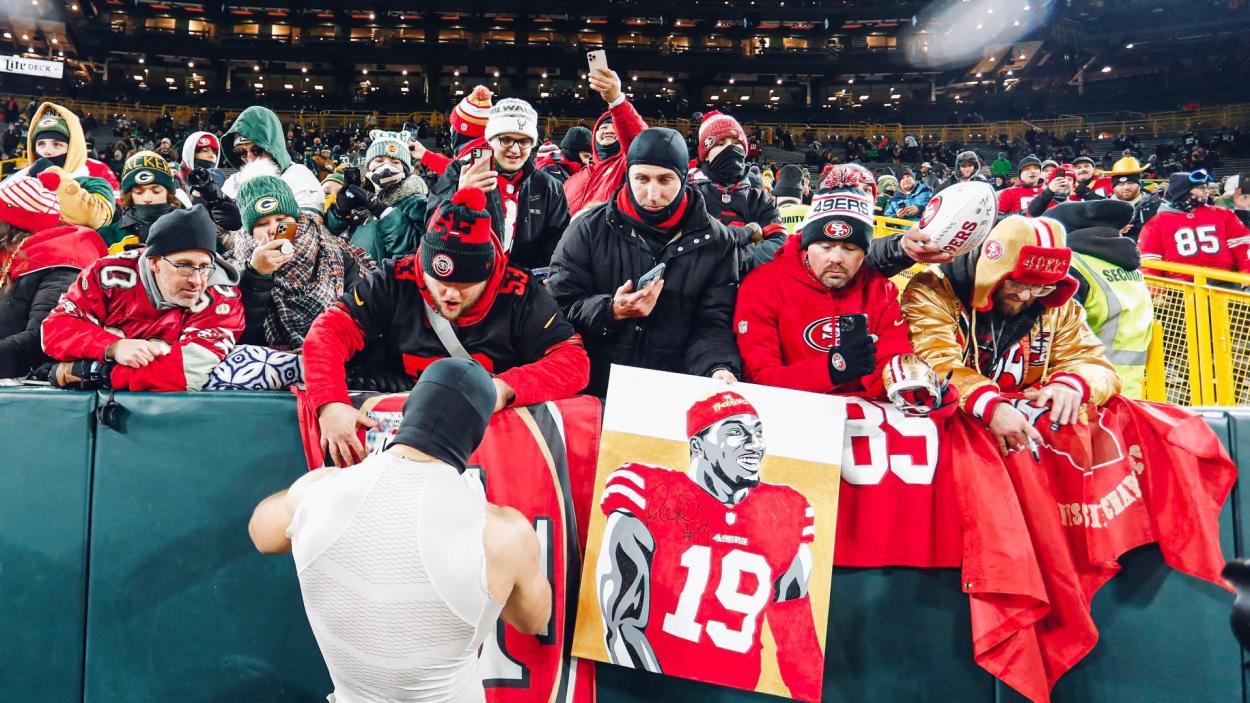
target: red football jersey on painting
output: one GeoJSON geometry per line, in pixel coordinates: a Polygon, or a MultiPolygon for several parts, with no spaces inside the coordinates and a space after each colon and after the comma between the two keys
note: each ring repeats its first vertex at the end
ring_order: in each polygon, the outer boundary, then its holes
{"type": "Polygon", "coordinates": [[[756,687],[761,671],[761,629],[763,613],[775,602],[774,584],[790,568],[801,544],[814,541],[814,512],[805,497],[788,486],[760,482],[737,506],[724,505],[689,478],[686,473],[635,463],[620,466],[607,479],[600,506],[608,516],[617,511],[639,518],[656,542],[650,565],[650,612],[645,633],[664,674],[713,682],[750,690],[756,687]]]}

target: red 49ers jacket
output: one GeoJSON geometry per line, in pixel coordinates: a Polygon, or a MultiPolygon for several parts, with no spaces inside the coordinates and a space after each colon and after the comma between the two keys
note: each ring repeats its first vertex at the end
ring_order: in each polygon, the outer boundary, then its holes
{"type": "Polygon", "coordinates": [[[140,369],[116,365],[110,374],[111,386],[119,390],[146,391],[198,391],[206,384],[210,373],[232,349],[245,324],[244,311],[234,272],[218,271],[200,299],[190,307],[156,305],[146,289],[139,267],[147,265],[141,249],[104,257],[83,270],[41,327],[44,352],[57,361],[86,359],[103,360],[105,350],[120,338],[159,340],[169,345],[169,352],[140,369]]]}
{"type": "Polygon", "coordinates": [[[802,260],[799,235],[791,235],[772,261],[754,270],[740,285],[734,318],[738,345],[743,361],[746,380],[756,383],[812,392],[850,394],[871,399],[887,399],[881,371],[894,356],[913,352],[899,304],[897,287],[866,261],[857,274],[843,289],[829,290],[810,273],[802,260]],[[827,370],[827,353],[833,342],[837,315],[851,313],[867,313],[869,332],[878,336],[876,369],[858,380],[834,388],[827,370]]]}

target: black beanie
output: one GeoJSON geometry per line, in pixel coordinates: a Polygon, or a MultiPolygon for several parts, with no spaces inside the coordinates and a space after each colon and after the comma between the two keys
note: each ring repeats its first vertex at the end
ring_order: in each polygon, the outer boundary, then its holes
{"type": "Polygon", "coordinates": [[[1123,201],[1111,199],[1088,201],[1070,201],[1061,203],[1046,211],[1045,216],[1060,222],[1068,232],[1094,228],[1107,228],[1119,230],[1128,224],[1132,218],[1134,211],[1133,205],[1123,201]]]}
{"type": "Polygon", "coordinates": [[[627,165],[653,165],[669,169],[676,173],[683,184],[687,181],[689,162],[689,152],[685,141],[678,132],[667,128],[650,128],[641,132],[632,142],[627,154],[627,165]]]}
{"type": "Polygon", "coordinates": [[[589,129],[583,126],[574,126],[565,135],[560,144],[560,148],[566,155],[592,151],[592,136],[589,129]]]}
{"type": "Polygon", "coordinates": [[[157,219],[150,227],[146,242],[145,256],[150,258],[165,255],[175,252],[196,249],[216,254],[218,241],[216,226],[204,206],[198,204],[189,209],[175,209],[157,219]]]}
{"type": "Polygon", "coordinates": [[[874,203],[865,195],[856,190],[842,189],[825,189],[814,194],[812,204],[807,217],[800,227],[800,248],[805,249],[817,242],[825,241],[853,243],[867,252],[873,235],[873,219],[874,203]]]}
{"type": "Polygon", "coordinates": [[[1042,164],[1039,158],[1033,154],[1029,154],[1020,161],[1018,171],[1022,171],[1029,166],[1035,166],[1040,169],[1042,164]]]}
{"type": "Polygon", "coordinates": [[[795,164],[789,164],[782,167],[778,173],[773,192],[775,197],[785,197],[802,198],[802,188],[803,168],[795,164]]]}
{"type": "Polygon", "coordinates": [[[448,464],[462,472],[467,466],[469,457],[481,442],[493,412],[497,397],[491,377],[479,363],[468,359],[446,358],[435,362],[423,371],[404,404],[403,417],[393,443],[409,446],[448,464]]]}
{"type": "Polygon", "coordinates": [[[495,257],[495,238],[492,232],[490,216],[486,211],[486,196],[479,188],[465,188],[456,192],[450,200],[439,207],[422,237],[419,250],[423,271],[442,282],[477,283],[489,279],[494,271],[495,257]]]}

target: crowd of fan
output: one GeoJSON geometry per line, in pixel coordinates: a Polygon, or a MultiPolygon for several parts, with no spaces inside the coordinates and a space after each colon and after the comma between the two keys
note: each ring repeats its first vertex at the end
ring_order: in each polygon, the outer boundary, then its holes
{"type": "MultiPolygon", "coordinates": [[[[435,149],[418,140],[426,124],[396,133],[368,128],[328,131],[284,125],[270,109],[253,105],[226,127],[223,114],[203,111],[190,135],[167,114],[151,125],[112,115],[114,143],[93,151],[84,123],[99,124],[52,103],[6,106],[5,152],[21,129],[32,163],[0,183],[0,377],[65,387],[168,391],[305,387],[328,451],[341,466],[360,452],[355,429],[367,420],[350,405],[348,389],[404,390],[434,359],[471,356],[492,373],[501,409],[584,392],[603,395],[611,363],[884,399],[882,363],[913,350],[891,277],[919,262],[957,279],[961,259],[931,247],[923,226],[874,240],[874,215],[921,222],[937,193],[966,183],[994,182],[1000,220],[1016,228],[1028,217],[1068,232],[1047,246],[1070,253],[1075,294],[1129,393],[1139,396],[1151,315],[1106,315],[1107,309],[1149,310],[1151,298],[1140,273],[1142,260],[1171,260],[1250,273],[1247,174],[1234,174],[1218,186],[1207,169],[1248,149],[1242,129],[1185,137],[1148,155],[1134,138],[1121,136],[1101,158],[1080,138],[1031,131],[1013,143],[1001,136],[989,164],[974,150],[917,140],[834,139],[838,154],[811,136],[806,164],[764,163],[761,132],[751,134],[726,113],[701,114],[691,135],[646,126],[611,70],[599,69],[588,80],[608,108],[592,126],[573,127],[557,143],[540,139],[540,115],[524,100],[496,97],[479,85],[454,108],[435,149]],[[872,312],[871,337],[842,339],[810,324],[833,307],[843,314],[872,312]],[[1121,271],[1102,281],[1084,269],[1083,256],[1121,271]],[[899,162],[872,172],[852,160],[899,162]],[[1142,189],[1152,175],[1167,179],[1166,188],[1142,189]]],[[[1068,276],[1069,265],[1027,278],[1020,306],[1047,300],[1068,276]]],[[[793,146],[794,136],[779,131],[776,144],[793,146]]],[[[985,420],[999,438],[1015,436],[985,420]]]]}

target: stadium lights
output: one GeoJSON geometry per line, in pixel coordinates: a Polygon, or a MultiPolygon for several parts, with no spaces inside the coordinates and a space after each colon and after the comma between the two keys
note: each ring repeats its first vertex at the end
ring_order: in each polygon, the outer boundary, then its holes
{"type": "Polygon", "coordinates": [[[25,41],[29,41],[29,35],[25,33],[22,36],[22,40],[25,41]]]}
{"type": "Polygon", "coordinates": [[[672,83],[673,81],[674,80],[672,76],[670,76],[667,78],[667,82],[672,83]]]}
{"type": "Polygon", "coordinates": [[[51,40],[51,44],[55,45],[58,44],[58,40],[56,37],[52,37],[51,40]]]}
{"type": "MultiPolygon", "coordinates": [[[[1133,43],[1129,43],[1125,45],[1125,49],[1131,49],[1135,48],[1133,43]]],[[[7,39],[7,35],[6,33],[6,37],[7,39]]]]}
{"type": "Polygon", "coordinates": [[[144,57],[140,57],[138,60],[138,63],[142,65],[143,64],[145,63],[145,59],[144,57]]]}
{"type": "Polygon", "coordinates": [[[257,64],[258,65],[254,65],[253,68],[254,72],[259,72],[260,70],[260,66],[257,64]]]}
{"type": "Polygon", "coordinates": [[[368,75],[368,70],[367,68],[363,68],[362,71],[362,75],[368,75]]]}
{"type": "Polygon", "coordinates": [[[782,85],[783,81],[781,78],[777,78],[779,79],[776,79],[776,84],[778,85],[782,85]]]}
{"type": "Polygon", "coordinates": [[[1111,66],[1104,66],[1101,70],[1102,73],[1109,73],[1113,70],[1111,66]]]}
{"type": "Polygon", "coordinates": [[[3,37],[7,40],[11,40],[13,35],[9,32],[4,32],[3,37]]]}
{"type": "Polygon", "coordinates": [[[187,66],[187,67],[192,69],[196,66],[195,65],[194,61],[188,61],[187,66]]]}
{"type": "Polygon", "coordinates": [[[301,70],[302,73],[307,74],[308,70],[308,68],[306,67],[302,67],[301,70]]]}
{"type": "Polygon", "coordinates": [[[498,78],[500,75],[499,70],[498,72],[497,70],[493,72],[493,76],[494,78],[498,78]]]}
{"type": "Polygon", "coordinates": [[[848,84],[854,84],[855,80],[854,77],[853,77],[848,80],[848,84]]]}

